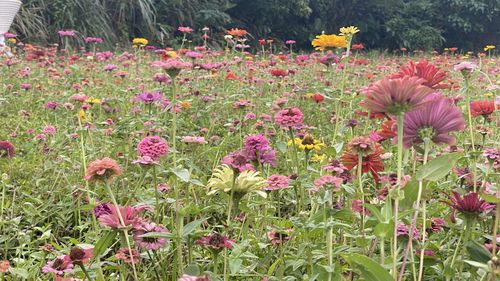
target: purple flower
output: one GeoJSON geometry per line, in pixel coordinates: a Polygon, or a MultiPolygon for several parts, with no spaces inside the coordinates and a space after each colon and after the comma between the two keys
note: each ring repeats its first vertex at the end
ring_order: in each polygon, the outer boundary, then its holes
{"type": "Polygon", "coordinates": [[[285,43],[287,45],[291,45],[296,43],[296,41],[294,40],[286,40],[285,43]]]}
{"type": "Polygon", "coordinates": [[[118,68],[117,67],[117,66],[113,64],[107,64],[104,68],[104,70],[110,72],[118,68]]]}
{"type": "Polygon", "coordinates": [[[152,92],[146,91],[148,92],[143,92],[139,94],[136,95],[135,100],[138,101],[142,102],[146,104],[150,104],[156,101],[158,101],[162,100],[162,96],[160,92],[161,91],[152,92]]]}
{"type": "Polygon", "coordinates": [[[454,105],[452,100],[451,100],[438,95],[428,99],[429,102],[423,107],[411,112],[405,114],[404,121],[404,127],[403,142],[405,147],[409,148],[415,144],[423,143],[423,139],[427,137],[433,142],[437,144],[446,144],[453,145],[455,142],[455,138],[449,135],[450,132],[463,130],[465,126],[465,121],[462,113],[460,109],[454,105]]]}

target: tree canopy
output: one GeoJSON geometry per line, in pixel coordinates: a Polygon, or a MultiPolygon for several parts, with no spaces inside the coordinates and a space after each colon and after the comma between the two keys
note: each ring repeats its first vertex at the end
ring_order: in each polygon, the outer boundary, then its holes
{"type": "MultiPolygon", "coordinates": [[[[109,45],[122,44],[135,37],[145,37],[158,46],[174,46],[178,44],[180,34],[176,31],[178,26],[189,26],[197,30],[206,26],[210,28],[213,43],[222,39],[222,34],[228,29],[233,27],[246,28],[254,39],[276,39],[280,41],[291,39],[296,41],[299,48],[308,49],[314,36],[322,32],[337,33],[340,26],[357,25],[362,31],[357,39],[368,48],[391,49],[401,48],[430,50],[445,47],[459,47],[465,49],[477,49],[487,44],[497,44],[500,33],[500,0],[251,0],[50,0],[25,0],[22,8],[15,21],[14,30],[23,40],[40,43],[57,42],[57,30],[74,29],[82,36],[98,36],[104,38],[109,45]]],[[[192,37],[200,41],[201,30],[192,37]]]]}

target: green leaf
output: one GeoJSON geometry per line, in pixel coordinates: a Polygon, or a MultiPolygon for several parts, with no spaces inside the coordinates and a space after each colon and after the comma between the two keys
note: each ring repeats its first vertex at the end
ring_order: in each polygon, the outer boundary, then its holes
{"type": "Polygon", "coordinates": [[[186,237],[189,235],[197,228],[207,219],[205,218],[201,218],[203,219],[196,220],[191,222],[184,226],[182,233],[182,237],[186,237]]]}
{"type": "Polygon", "coordinates": [[[400,201],[400,205],[401,209],[408,209],[413,207],[413,204],[416,200],[418,195],[418,191],[419,185],[417,180],[416,179],[412,179],[404,186],[403,190],[404,194],[404,198],[400,201]]]}
{"type": "Polygon", "coordinates": [[[18,268],[13,267],[9,268],[9,272],[14,276],[19,277],[23,279],[28,279],[29,277],[29,273],[26,269],[22,268],[18,268]]]}
{"type": "Polygon", "coordinates": [[[498,197],[494,194],[481,193],[480,196],[481,198],[490,203],[494,203],[495,204],[500,202],[500,197],[498,197]]]}
{"type": "Polygon", "coordinates": [[[384,222],[386,221],[384,217],[380,211],[377,207],[371,204],[363,204],[363,206],[367,208],[377,219],[380,222],[384,222]]]}
{"type": "Polygon", "coordinates": [[[176,167],[171,169],[171,171],[180,179],[184,182],[189,182],[190,180],[190,174],[189,170],[188,170],[184,168],[178,167],[176,167]]]}
{"type": "Polygon", "coordinates": [[[158,232],[150,232],[139,236],[142,238],[164,238],[171,239],[176,237],[176,235],[172,233],[158,232]]]}
{"type": "Polygon", "coordinates": [[[243,260],[239,259],[229,259],[229,266],[231,274],[233,274],[233,275],[238,273],[240,269],[243,262],[243,260]]]}
{"type": "Polygon", "coordinates": [[[394,225],[392,221],[390,222],[382,222],[376,225],[374,229],[374,234],[378,237],[384,238],[394,232],[394,225]]]}
{"type": "Polygon", "coordinates": [[[416,180],[423,180],[436,181],[447,175],[453,167],[456,162],[462,157],[462,153],[458,152],[446,154],[433,159],[426,164],[421,167],[416,174],[416,180]]]}
{"type": "Polygon", "coordinates": [[[106,250],[113,244],[114,240],[117,235],[117,231],[110,231],[107,233],[96,242],[93,252],[96,257],[100,256],[106,250]]]}
{"type": "Polygon", "coordinates": [[[353,253],[349,254],[346,254],[342,256],[353,266],[357,268],[361,272],[361,276],[368,281],[394,281],[394,280],[387,270],[378,263],[368,257],[360,254],[353,253]]]}
{"type": "Polygon", "coordinates": [[[482,263],[486,263],[491,260],[491,253],[486,250],[483,245],[475,241],[469,241],[466,247],[469,254],[470,259],[473,261],[482,263]]]}

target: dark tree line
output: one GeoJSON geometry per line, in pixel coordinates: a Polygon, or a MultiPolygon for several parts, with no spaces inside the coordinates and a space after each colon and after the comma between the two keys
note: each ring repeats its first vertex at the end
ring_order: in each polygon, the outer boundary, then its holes
{"type": "Polygon", "coordinates": [[[487,44],[497,44],[500,37],[500,0],[25,0],[21,11],[16,19],[14,30],[23,40],[42,43],[57,42],[57,31],[63,29],[73,29],[78,31],[81,37],[88,36],[96,36],[103,37],[109,45],[128,43],[132,37],[146,37],[154,44],[164,46],[174,46],[178,44],[180,35],[176,30],[178,26],[189,26],[197,30],[191,37],[197,43],[201,42],[201,28],[209,26],[213,44],[222,44],[222,36],[227,29],[234,27],[246,28],[253,39],[276,39],[277,42],[289,39],[296,40],[299,48],[310,48],[310,41],[323,31],[327,33],[337,33],[340,26],[357,25],[362,31],[356,39],[368,48],[393,49],[404,47],[410,49],[438,49],[444,47],[459,47],[463,49],[478,49],[487,44]]]}

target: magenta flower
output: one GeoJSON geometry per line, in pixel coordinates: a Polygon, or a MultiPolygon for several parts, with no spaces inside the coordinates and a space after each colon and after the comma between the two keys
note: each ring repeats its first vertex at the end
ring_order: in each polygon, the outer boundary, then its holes
{"type": "Polygon", "coordinates": [[[304,124],[303,123],[303,114],[299,108],[288,108],[278,111],[274,117],[277,125],[281,126],[282,128],[286,128],[293,127],[291,128],[299,127],[304,124]]]}
{"type": "Polygon", "coordinates": [[[215,233],[210,235],[204,236],[196,241],[196,244],[204,246],[216,252],[219,252],[225,248],[230,249],[232,249],[235,242],[233,240],[227,239],[229,238],[218,233],[215,233]]]}
{"type": "Polygon", "coordinates": [[[98,37],[87,37],[84,39],[86,43],[98,44],[103,42],[103,39],[98,37]]]}
{"type": "Polygon", "coordinates": [[[69,256],[65,255],[64,256],[60,256],[55,259],[55,260],[47,262],[47,264],[42,268],[42,272],[45,273],[53,273],[57,276],[61,276],[67,273],[73,273],[73,269],[74,265],[71,260],[69,256]]]}
{"type": "Polygon", "coordinates": [[[269,144],[269,140],[262,134],[256,135],[250,135],[245,138],[245,145],[243,150],[245,154],[249,161],[254,161],[260,164],[269,164],[272,166],[276,165],[277,158],[276,156],[277,152],[271,148],[269,144]]]}
{"type": "Polygon", "coordinates": [[[451,221],[455,223],[455,212],[458,211],[463,214],[467,217],[475,217],[492,209],[496,206],[488,203],[484,200],[480,199],[479,194],[474,192],[462,196],[457,192],[453,192],[453,195],[448,195],[450,201],[446,202],[452,209],[450,216],[451,221]]]}
{"type": "Polygon", "coordinates": [[[145,234],[154,232],[155,233],[168,233],[167,229],[161,225],[157,225],[154,223],[143,223],[139,228],[134,231],[134,239],[137,245],[141,248],[147,250],[156,250],[166,246],[167,240],[166,238],[156,237],[140,237],[145,234]]]}
{"type": "Polygon", "coordinates": [[[263,190],[278,190],[288,188],[290,188],[289,182],[289,178],[285,176],[277,175],[272,175],[267,178],[267,186],[263,187],[263,190]]]}
{"type": "Polygon", "coordinates": [[[137,148],[138,151],[141,157],[146,156],[148,156],[155,160],[157,160],[168,153],[169,149],[167,142],[161,138],[157,136],[148,136],[143,139],[138,143],[137,148]]]}
{"type": "Polygon", "coordinates": [[[138,159],[133,161],[132,163],[134,164],[138,164],[142,166],[158,165],[159,163],[160,162],[156,160],[149,156],[142,156],[138,159]]]}
{"type": "Polygon", "coordinates": [[[372,112],[386,113],[391,114],[397,114],[411,111],[423,106],[425,103],[425,97],[432,92],[432,89],[421,84],[425,82],[423,79],[413,76],[413,77],[404,76],[406,77],[394,79],[384,78],[371,85],[366,91],[366,96],[363,102],[363,106],[372,112]]]}
{"type": "Polygon", "coordinates": [[[226,164],[233,169],[242,172],[246,170],[255,170],[253,166],[250,162],[251,161],[246,153],[242,150],[238,150],[229,154],[222,159],[222,164],[226,164]]]}
{"type": "Polygon", "coordinates": [[[116,259],[124,261],[125,263],[132,264],[138,264],[140,261],[140,252],[135,249],[121,248],[116,252],[115,257],[116,259]]]}
{"type": "Polygon", "coordinates": [[[436,95],[436,96],[426,100],[430,101],[426,106],[405,114],[404,121],[404,125],[403,142],[405,147],[408,148],[416,144],[423,143],[423,139],[427,137],[437,144],[446,144],[453,145],[455,142],[455,138],[449,135],[450,132],[463,130],[465,127],[465,122],[461,110],[453,104],[452,100],[436,95]]]}
{"type": "Polygon", "coordinates": [[[148,92],[143,92],[139,94],[136,95],[135,100],[138,101],[142,102],[146,104],[150,104],[156,101],[160,101],[162,100],[162,96],[160,92],[159,91],[151,92],[146,91],[148,92]]]}
{"type": "Polygon", "coordinates": [[[483,153],[483,156],[487,158],[488,164],[490,164],[494,170],[496,170],[500,169],[500,149],[496,148],[488,148],[490,149],[486,149],[483,153]]]}
{"type": "Polygon", "coordinates": [[[11,158],[15,156],[15,148],[13,144],[11,142],[7,141],[0,141],[0,158],[3,157],[11,158]]]}

